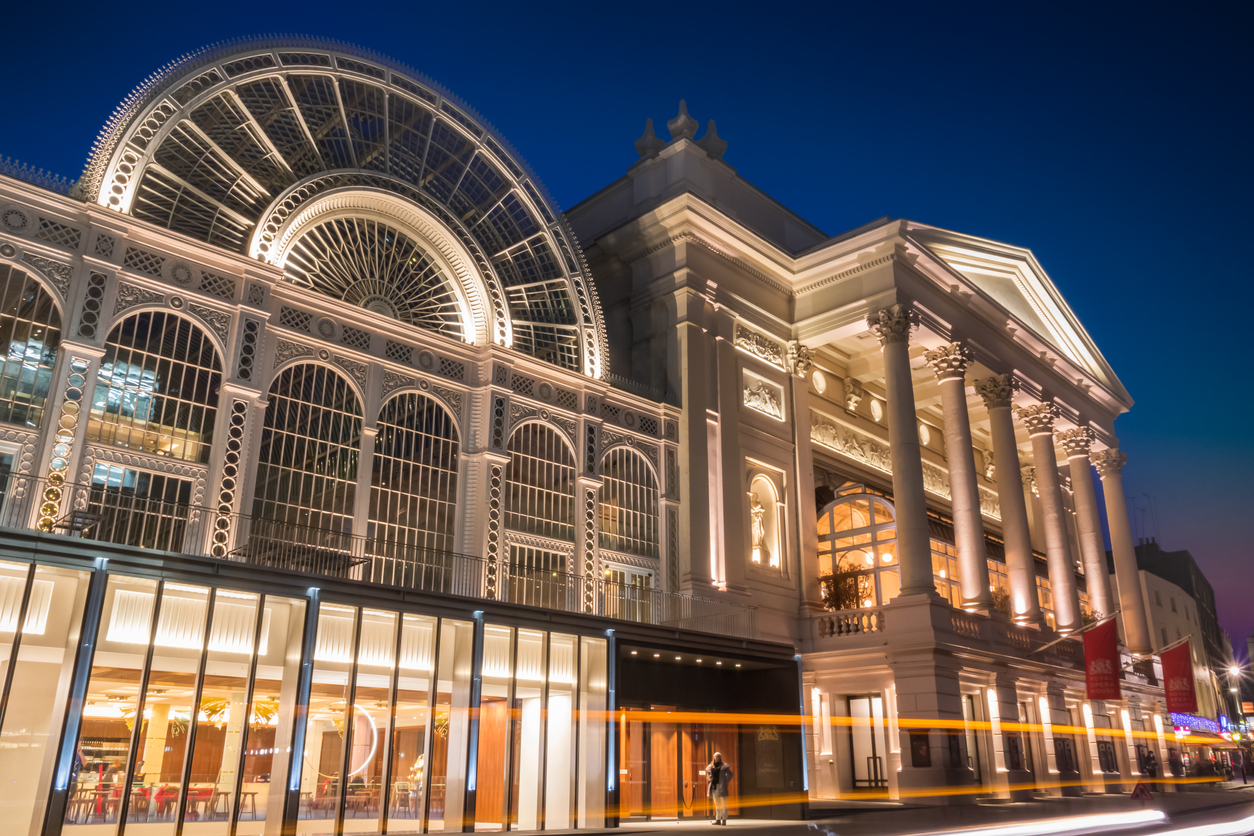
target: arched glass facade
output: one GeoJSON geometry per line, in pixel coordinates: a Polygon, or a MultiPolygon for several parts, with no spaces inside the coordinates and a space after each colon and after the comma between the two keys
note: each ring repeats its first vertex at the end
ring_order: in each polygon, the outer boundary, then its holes
{"type": "Polygon", "coordinates": [[[455,421],[444,408],[425,395],[411,392],[394,397],[385,404],[380,412],[373,456],[368,537],[374,541],[376,553],[445,553],[453,550],[458,484],[459,444],[455,421]]]}
{"type": "Polygon", "coordinates": [[[895,519],[892,507],[886,499],[880,496],[862,493],[851,493],[838,499],[822,510],[818,522],[818,548],[819,572],[826,604],[832,609],[850,609],[880,605],[895,597],[901,588],[897,563],[895,519]]]}
{"type": "Polygon", "coordinates": [[[300,364],[281,371],[270,388],[269,400],[257,456],[258,463],[253,508],[253,526],[264,523],[267,531],[253,533],[277,539],[292,537],[306,538],[312,546],[323,542],[326,533],[328,548],[341,548],[333,534],[351,535],[362,431],[362,408],[358,397],[345,378],[328,368],[313,364],[300,364]]]}
{"type": "Polygon", "coordinates": [[[537,423],[526,423],[517,429],[510,438],[508,449],[511,459],[507,467],[505,515],[506,528],[558,541],[574,542],[574,498],[575,462],[569,446],[552,427],[537,423]]]}
{"type": "Polygon", "coordinates": [[[0,265],[0,342],[5,352],[0,378],[0,421],[35,428],[42,426],[45,407],[50,388],[61,336],[61,315],[53,299],[38,280],[24,272],[5,265],[0,265]]]}
{"type": "Polygon", "coordinates": [[[603,484],[599,492],[599,512],[598,529],[600,546],[605,549],[652,558],[658,557],[658,518],[659,490],[653,472],[640,454],[630,449],[619,448],[608,452],[602,463],[603,484]]]}
{"type": "Polygon", "coordinates": [[[204,464],[209,461],[223,370],[215,347],[198,326],[174,314],[162,312],[143,312],[125,319],[110,332],[93,395],[86,435],[87,440],[111,444],[159,456],[204,464]]]}

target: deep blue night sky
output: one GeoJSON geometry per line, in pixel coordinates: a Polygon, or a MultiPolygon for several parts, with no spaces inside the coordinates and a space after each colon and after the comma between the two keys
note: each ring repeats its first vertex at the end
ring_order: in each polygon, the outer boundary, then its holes
{"type": "Polygon", "coordinates": [[[292,31],[351,41],[411,65],[454,91],[494,123],[527,159],[564,209],[615,179],[636,159],[632,144],[649,116],[661,130],[682,96],[702,126],[712,117],[730,145],[725,158],[740,174],[831,235],[888,214],[1031,247],[1138,403],[1116,426],[1130,461],[1124,474],[1137,536],[1156,536],[1165,549],[1191,549],[1216,588],[1222,622],[1242,654],[1254,621],[1254,443],[1251,439],[1251,266],[1254,52],[1248,41],[1254,17],[1249,4],[990,4],[983,7],[928,3],[738,7],[732,3],[423,4],[305,2],[160,4],[21,4],[6,10],[5,78],[0,153],[75,178],[111,109],[143,78],[180,54],[221,38],[292,31]]]}

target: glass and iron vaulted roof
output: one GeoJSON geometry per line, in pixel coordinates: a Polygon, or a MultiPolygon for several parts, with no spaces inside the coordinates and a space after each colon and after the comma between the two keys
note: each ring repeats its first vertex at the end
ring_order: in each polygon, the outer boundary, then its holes
{"type": "Polygon", "coordinates": [[[608,369],[600,308],[575,237],[526,165],[490,125],[439,85],[385,58],[347,45],[308,39],[258,39],[208,47],[168,65],[125,100],[103,132],[76,188],[81,197],[216,246],[268,260],[284,269],[290,280],[418,326],[473,342],[476,334],[568,369],[600,378],[608,369]],[[408,224],[374,216],[368,221],[336,215],[291,232],[316,204],[349,193],[378,194],[413,207],[421,223],[408,224]],[[468,272],[481,287],[478,294],[465,287],[468,272]],[[467,270],[450,269],[453,262],[469,265],[467,270]],[[465,257],[460,260],[442,257],[454,251],[465,257]],[[394,244],[406,254],[384,252],[394,244]]]}

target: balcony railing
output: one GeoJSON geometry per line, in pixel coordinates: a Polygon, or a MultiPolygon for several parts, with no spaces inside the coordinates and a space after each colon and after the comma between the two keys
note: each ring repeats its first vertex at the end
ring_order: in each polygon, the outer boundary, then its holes
{"type": "Polygon", "coordinates": [[[500,601],[666,627],[746,638],[756,637],[755,608],[566,572],[542,570],[474,556],[434,550],[402,542],[233,513],[223,514],[212,508],[139,496],[132,492],[91,485],[53,485],[42,479],[11,475],[0,477],[0,527],[37,529],[92,540],[364,582],[417,591],[500,601]]]}

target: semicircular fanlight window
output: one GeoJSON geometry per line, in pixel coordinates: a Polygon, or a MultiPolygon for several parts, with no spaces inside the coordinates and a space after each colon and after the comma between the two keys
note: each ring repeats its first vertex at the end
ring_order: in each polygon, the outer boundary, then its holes
{"type": "Polygon", "coordinates": [[[355,306],[460,340],[466,339],[463,305],[453,280],[445,268],[411,237],[387,224],[376,220],[349,217],[332,219],[308,228],[291,246],[286,256],[286,273],[295,281],[355,306]]]}

